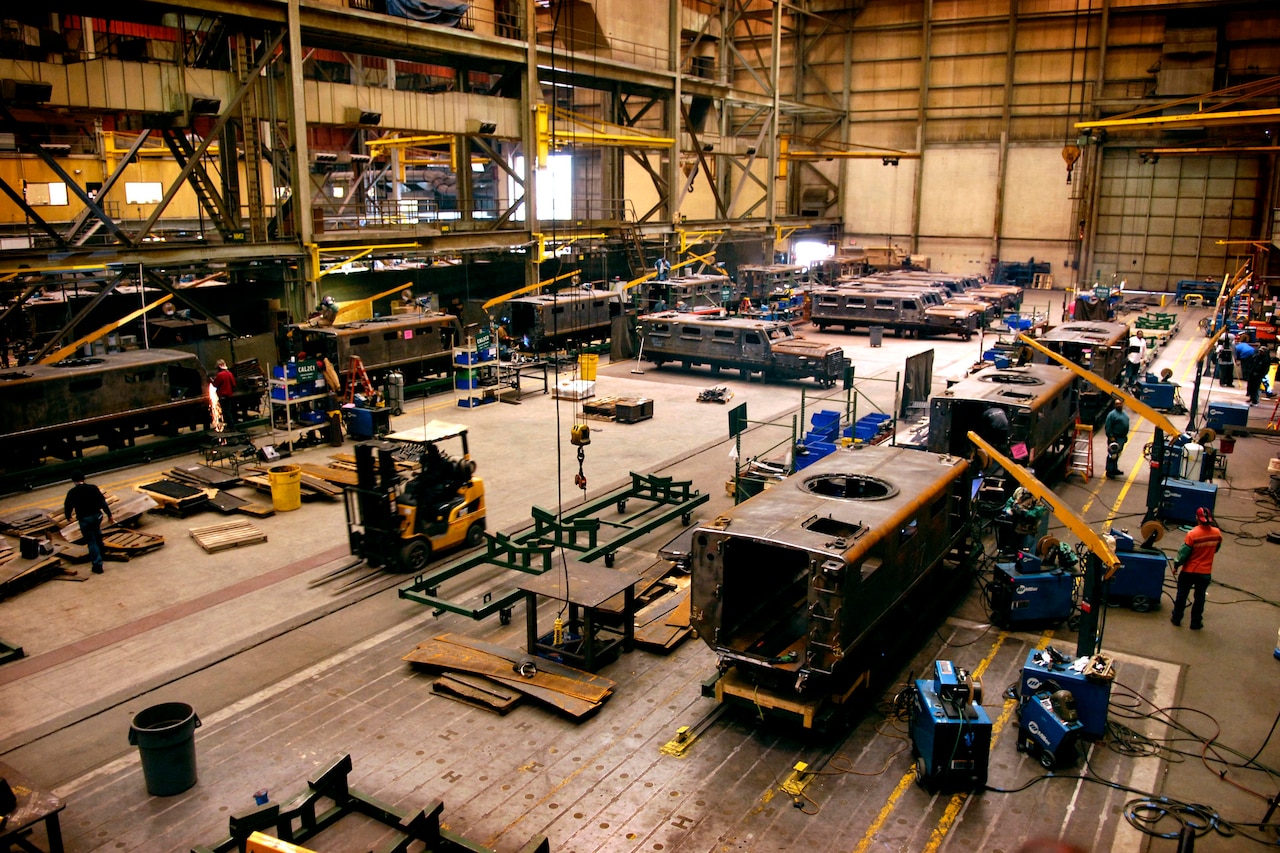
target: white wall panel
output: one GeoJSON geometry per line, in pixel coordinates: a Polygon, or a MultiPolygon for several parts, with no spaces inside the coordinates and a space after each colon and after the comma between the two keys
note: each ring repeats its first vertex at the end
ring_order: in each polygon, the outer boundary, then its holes
{"type": "Polygon", "coordinates": [[[846,164],[846,190],[843,214],[846,231],[857,234],[900,235],[910,233],[913,183],[919,160],[901,160],[898,166],[884,166],[880,160],[848,160],[846,164]]]}
{"type": "Polygon", "coordinates": [[[1060,146],[1050,147],[1010,147],[1007,160],[1004,199],[1002,238],[1023,239],[1069,240],[1072,231],[1073,189],[1080,184],[1068,185],[1065,180],[1065,165],[1062,159],[1060,146]]]}
{"type": "Polygon", "coordinates": [[[923,170],[920,221],[921,236],[990,237],[994,221],[998,165],[998,153],[995,147],[954,149],[936,148],[927,150],[921,162],[923,170]]]}

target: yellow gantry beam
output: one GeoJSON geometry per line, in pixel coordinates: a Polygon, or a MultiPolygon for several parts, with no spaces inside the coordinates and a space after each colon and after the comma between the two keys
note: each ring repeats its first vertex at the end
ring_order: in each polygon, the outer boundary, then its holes
{"type": "Polygon", "coordinates": [[[1243,110],[1218,112],[1208,111],[1166,116],[1145,116],[1126,118],[1117,118],[1075,123],[1075,129],[1080,130],[1093,130],[1097,129],[1116,130],[1135,128],[1188,128],[1210,126],[1227,126],[1274,123],[1280,122],[1280,109],[1263,109],[1261,110],[1243,110]]]}
{"type": "Polygon", "coordinates": [[[1091,550],[1107,567],[1106,577],[1110,577],[1121,565],[1115,553],[1087,522],[1029,471],[1003,455],[974,432],[969,430],[967,437],[992,460],[999,464],[1025,488],[1035,496],[1049,504],[1057,518],[1091,550]]]}
{"type": "MultiPolygon", "coordinates": [[[[117,158],[127,155],[129,147],[117,147],[116,142],[116,136],[136,140],[137,134],[125,134],[113,131],[103,131],[103,152],[104,158],[117,158]]],[[[157,137],[155,145],[145,145],[135,153],[135,157],[140,158],[146,157],[172,159],[172,152],[162,144],[162,140],[157,137]]],[[[217,155],[220,149],[218,143],[212,143],[205,152],[209,155],[217,155]]]]}
{"type": "Polygon", "coordinates": [[[173,298],[172,294],[167,294],[161,298],[130,313],[119,319],[107,324],[67,345],[40,360],[39,364],[53,364],[71,355],[81,346],[94,341],[106,335],[125,324],[173,298]]]}
{"type": "Polygon", "coordinates": [[[1076,364],[1065,357],[1048,349],[1038,342],[1023,334],[1018,334],[1018,340],[1041,352],[1087,381],[1110,394],[1121,397],[1135,412],[1171,437],[1182,433],[1166,417],[1135,397],[1092,372],[1076,364]]]}
{"type": "Polygon", "coordinates": [[[560,108],[549,109],[544,105],[539,105],[535,123],[538,138],[539,168],[545,165],[545,158],[551,147],[574,143],[611,147],[652,148],[671,148],[676,143],[673,138],[651,135],[620,125],[560,108]]]}
{"type": "Polygon", "coordinates": [[[1280,91],[1280,75],[1142,108],[1105,119],[1075,123],[1077,130],[1090,131],[1094,129],[1119,130],[1134,128],[1187,128],[1205,126],[1264,124],[1280,120],[1280,109],[1233,110],[1227,109],[1250,100],[1273,96],[1280,91]],[[1166,114],[1168,110],[1177,107],[1188,108],[1192,112],[1177,114],[1166,114]],[[1214,101],[1219,109],[1205,104],[1214,101]]]}
{"type": "Polygon", "coordinates": [[[1136,152],[1140,155],[1155,156],[1209,156],[1219,154],[1246,153],[1263,153],[1280,154],[1280,146],[1232,146],[1140,149],[1136,152]]]}
{"type": "Polygon", "coordinates": [[[397,244],[380,244],[360,246],[324,248],[314,243],[308,243],[304,245],[310,254],[311,266],[315,273],[311,281],[317,281],[322,277],[339,269],[342,265],[366,256],[375,251],[390,250],[413,250],[422,248],[418,243],[397,244]],[[341,261],[327,268],[321,269],[320,254],[334,254],[352,252],[353,253],[341,261]]]}

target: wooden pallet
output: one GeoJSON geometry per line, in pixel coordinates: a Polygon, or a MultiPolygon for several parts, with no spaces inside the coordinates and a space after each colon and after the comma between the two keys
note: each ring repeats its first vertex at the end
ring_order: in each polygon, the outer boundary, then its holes
{"type": "Polygon", "coordinates": [[[190,534],[206,552],[212,553],[233,548],[266,542],[269,537],[248,521],[238,520],[191,529],[190,534]]]}
{"type": "Polygon", "coordinates": [[[113,529],[103,534],[103,542],[108,552],[113,551],[121,552],[130,556],[138,556],[156,550],[166,544],[163,536],[130,530],[113,529]]]}
{"type": "Polygon", "coordinates": [[[716,681],[715,692],[717,703],[724,703],[726,697],[732,697],[752,703],[759,711],[769,710],[783,715],[798,718],[805,729],[812,729],[818,712],[825,702],[825,698],[800,699],[793,696],[777,693],[749,682],[738,674],[736,670],[731,670],[716,681]]]}
{"type": "MultiPolygon", "coordinates": [[[[300,476],[300,483],[301,497],[305,499],[309,497],[321,497],[331,500],[337,500],[343,493],[343,488],[339,486],[304,472],[300,476]]],[[[265,472],[257,472],[242,477],[244,483],[255,487],[260,491],[271,493],[271,485],[269,475],[265,472]]]]}
{"type": "Polygon", "coordinates": [[[300,467],[305,476],[310,476],[326,482],[341,486],[358,484],[358,477],[354,471],[303,463],[300,467]]]}

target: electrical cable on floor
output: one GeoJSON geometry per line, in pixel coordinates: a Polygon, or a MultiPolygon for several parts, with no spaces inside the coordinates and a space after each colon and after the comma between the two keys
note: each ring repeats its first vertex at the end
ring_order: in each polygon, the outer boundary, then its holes
{"type": "Polygon", "coordinates": [[[1257,761],[1257,756],[1247,757],[1241,752],[1219,741],[1222,726],[1212,715],[1197,709],[1180,706],[1158,707],[1148,698],[1132,688],[1116,681],[1113,685],[1113,697],[1115,686],[1126,692],[1138,703],[1127,707],[1112,702],[1112,713],[1132,719],[1149,719],[1167,726],[1175,732],[1187,736],[1180,738],[1165,738],[1160,748],[1172,754],[1188,757],[1199,757],[1206,769],[1219,779],[1242,791],[1269,802],[1272,795],[1256,791],[1228,776],[1232,770],[1247,770],[1264,773],[1273,781],[1280,777],[1280,772],[1257,761]],[[1174,712],[1199,715],[1211,722],[1215,730],[1211,738],[1200,734],[1173,716],[1174,712]],[[1198,752],[1181,749],[1175,745],[1184,741],[1200,745],[1198,752]],[[1144,706],[1151,707],[1150,711],[1143,712],[1138,709],[1144,706]],[[1241,760],[1231,761],[1228,755],[1241,760]]]}

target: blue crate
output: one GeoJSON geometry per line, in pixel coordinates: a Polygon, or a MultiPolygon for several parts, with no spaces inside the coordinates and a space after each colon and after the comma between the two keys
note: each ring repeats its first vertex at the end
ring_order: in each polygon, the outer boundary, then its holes
{"type": "Polygon", "coordinates": [[[818,441],[812,442],[805,441],[803,445],[805,453],[796,452],[795,465],[797,471],[802,470],[828,455],[836,450],[836,444],[818,441]]]}
{"type": "Polygon", "coordinates": [[[828,441],[833,441],[839,436],[840,424],[840,413],[835,411],[823,410],[812,414],[811,419],[811,428],[810,436],[823,438],[828,441]]]}

